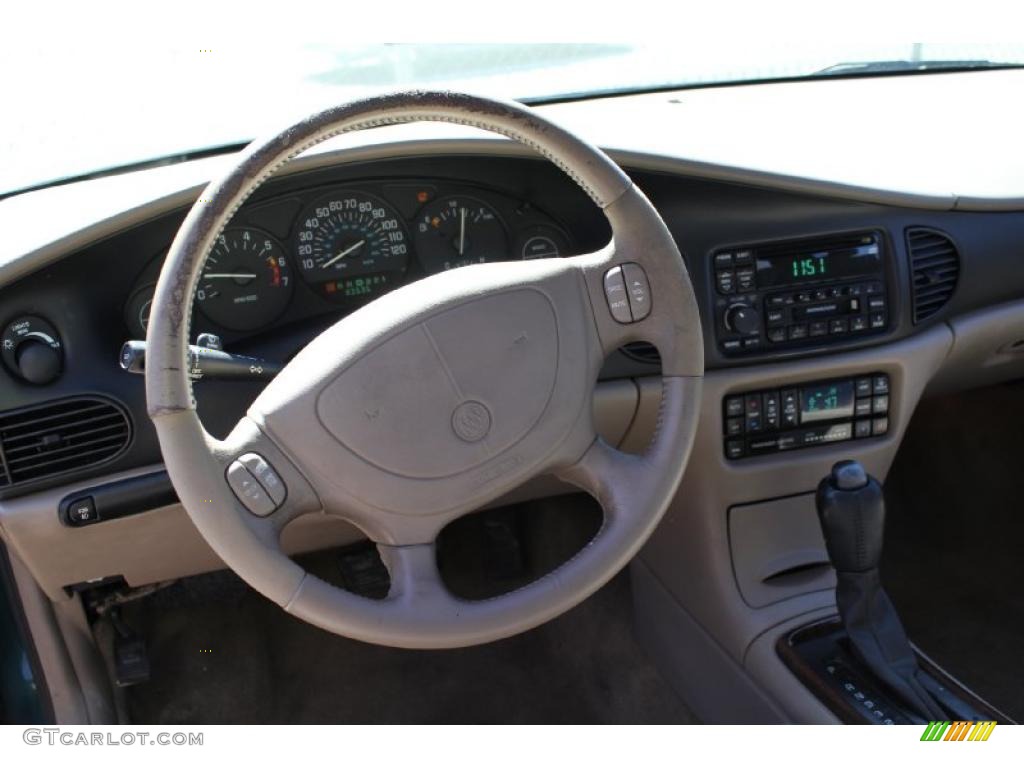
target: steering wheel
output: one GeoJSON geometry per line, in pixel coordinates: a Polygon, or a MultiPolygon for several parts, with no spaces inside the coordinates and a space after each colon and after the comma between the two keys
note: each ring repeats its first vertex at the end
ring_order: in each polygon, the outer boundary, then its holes
{"type": "Polygon", "coordinates": [[[147,335],[146,399],[172,483],[194,524],[215,552],[248,584],[292,614],[328,631],[372,643],[408,648],[446,648],[487,642],[528,630],[574,606],[602,586],[634,556],[656,526],[677,489],[694,440],[703,372],[702,333],[694,293],[680,253],[658,212],[606,154],[521,105],[457,93],[416,91],[377,96],[325,110],[243,151],[235,168],[208,187],[182,224],[161,271],[147,335]],[[231,216],[264,180],[297,154],[342,132],[413,121],[438,121],[475,126],[521,142],[554,162],[588,193],[609,220],[614,238],[598,252],[573,257],[480,264],[432,276],[390,292],[336,323],[306,346],[263,391],[223,442],[208,435],[197,416],[187,361],[192,302],[203,264],[231,216]],[[459,599],[445,589],[436,562],[436,538],[446,525],[541,474],[554,475],[590,493],[604,509],[603,525],[590,543],[552,573],[514,592],[478,602],[459,599]],[[593,391],[605,356],[627,342],[652,342],[661,354],[663,377],[657,432],[643,455],[621,453],[597,436],[593,413],[593,391]],[[282,527],[302,514],[333,514],[349,520],[375,542],[392,579],[388,597],[376,601],[332,586],[299,567],[278,546],[282,527]]]}

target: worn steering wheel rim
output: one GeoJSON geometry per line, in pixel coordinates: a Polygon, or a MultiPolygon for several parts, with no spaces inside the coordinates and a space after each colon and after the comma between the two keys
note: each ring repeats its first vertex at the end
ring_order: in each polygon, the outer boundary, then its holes
{"type": "Polygon", "coordinates": [[[416,648],[456,647],[486,642],[527,630],[571,608],[604,584],[636,554],[658,523],[678,487],[695,435],[703,369],[702,331],[693,290],[679,251],[658,212],[606,154],[519,104],[461,94],[417,91],[383,95],[328,109],[244,150],[233,170],[207,187],[179,230],[159,277],[147,339],[146,398],[172,482],[198,531],[227,565],[257,590],[298,617],[337,634],[378,644],[416,648]],[[192,302],[203,264],[222,230],[245,200],[284,163],[315,144],[346,131],[414,121],[438,121],[470,125],[512,138],[538,151],[569,174],[605,213],[614,234],[608,246],[594,253],[566,258],[478,265],[434,276],[393,291],[336,323],[301,351],[261,394],[228,438],[220,442],[206,433],[196,414],[187,357],[192,302]],[[593,540],[568,562],[525,588],[485,601],[465,601],[448,594],[437,572],[435,538],[447,523],[503,495],[537,474],[553,474],[593,494],[605,512],[604,524],[593,540]],[[593,389],[604,357],[626,342],[654,342],[662,357],[662,399],[657,429],[648,450],[640,457],[620,452],[597,437],[592,410],[593,389]],[[308,574],[279,549],[280,531],[302,514],[336,514],[358,526],[376,543],[392,577],[388,598],[375,601],[349,593],[308,574]],[[258,454],[272,467],[288,493],[271,514],[254,515],[231,490],[225,475],[242,454],[258,454]],[[647,296],[616,319],[611,309],[618,274],[649,284],[647,296]],[[470,403],[473,419],[459,425],[470,403]]]}

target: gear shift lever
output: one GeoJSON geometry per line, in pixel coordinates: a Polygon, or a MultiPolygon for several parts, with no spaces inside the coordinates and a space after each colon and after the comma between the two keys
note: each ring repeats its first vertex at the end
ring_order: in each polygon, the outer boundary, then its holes
{"type": "Polygon", "coordinates": [[[946,719],[946,715],[923,685],[917,661],[895,608],[881,585],[878,568],[884,537],[885,505],[881,487],[857,461],[844,461],[836,464],[829,475],[818,486],[816,498],[817,509],[828,553],[837,572],[836,600],[839,612],[855,655],[885,684],[925,720],[946,719]]]}

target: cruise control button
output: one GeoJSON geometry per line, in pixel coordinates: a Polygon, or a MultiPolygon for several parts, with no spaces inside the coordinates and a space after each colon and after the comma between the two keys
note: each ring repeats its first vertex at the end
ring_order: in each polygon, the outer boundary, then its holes
{"type": "Polygon", "coordinates": [[[252,513],[259,516],[265,516],[270,514],[275,510],[276,506],[271,498],[254,476],[239,460],[232,462],[227,471],[228,482],[234,493],[241,503],[252,513]]]}
{"type": "Polygon", "coordinates": [[[625,324],[631,323],[633,319],[630,309],[630,302],[626,289],[622,268],[617,266],[609,270],[604,277],[604,289],[608,306],[613,317],[617,322],[625,324]]]}
{"type": "Polygon", "coordinates": [[[253,452],[242,456],[238,459],[243,465],[257,480],[271,498],[276,508],[284,501],[286,494],[286,488],[278,475],[263,457],[253,452]]]}
{"type": "Polygon", "coordinates": [[[641,266],[635,263],[627,263],[622,266],[623,275],[633,321],[637,322],[643,320],[650,314],[651,308],[650,286],[646,274],[641,266]]]}

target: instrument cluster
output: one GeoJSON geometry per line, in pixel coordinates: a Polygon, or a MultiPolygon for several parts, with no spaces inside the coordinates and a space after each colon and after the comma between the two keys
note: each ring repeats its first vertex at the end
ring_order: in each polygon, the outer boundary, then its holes
{"type": "MultiPolygon", "coordinates": [[[[263,330],[280,321],[329,312],[348,312],[388,291],[426,275],[484,262],[559,257],[574,253],[573,239],[553,218],[528,202],[493,190],[443,182],[392,180],[322,187],[244,205],[219,238],[205,265],[195,298],[199,329],[245,335],[263,330]]],[[[131,292],[125,308],[125,321],[134,335],[145,335],[156,280],[165,251],[146,269],[131,292]]]]}

